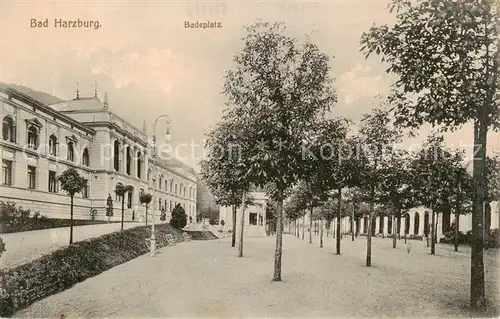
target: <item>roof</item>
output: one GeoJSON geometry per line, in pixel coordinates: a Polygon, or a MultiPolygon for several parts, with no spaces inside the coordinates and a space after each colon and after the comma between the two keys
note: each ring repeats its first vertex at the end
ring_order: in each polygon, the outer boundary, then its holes
{"type": "Polygon", "coordinates": [[[62,102],[63,100],[57,97],[44,92],[38,91],[21,85],[4,83],[6,86],[14,89],[21,93],[25,94],[42,103],[48,105],[56,103],[62,102]]]}
{"type": "MultiPolygon", "coordinates": [[[[92,134],[95,134],[95,130],[75,120],[68,116],[53,109],[46,104],[36,98],[39,94],[34,93],[35,96],[22,92],[17,89],[15,85],[8,84],[0,82],[0,92],[4,92],[10,96],[22,102],[32,106],[38,108],[44,112],[62,120],[80,129],[85,132],[92,134]]],[[[39,92],[33,90],[31,92],[39,92]]]]}
{"type": "Polygon", "coordinates": [[[60,101],[56,103],[49,105],[53,108],[57,110],[62,112],[66,111],[87,110],[95,110],[104,109],[105,107],[103,103],[99,98],[95,97],[83,97],[67,101],[60,101]]]}

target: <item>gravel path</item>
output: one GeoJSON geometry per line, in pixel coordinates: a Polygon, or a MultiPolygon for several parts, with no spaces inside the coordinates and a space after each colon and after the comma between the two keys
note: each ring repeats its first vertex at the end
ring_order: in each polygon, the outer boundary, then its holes
{"type": "MultiPolygon", "coordinates": [[[[70,227],[56,228],[23,232],[4,234],[0,234],[6,246],[6,250],[0,259],[0,269],[5,268],[9,268],[36,258],[51,251],[69,245],[69,239],[70,227]]],[[[104,224],[80,226],[73,227],[73,238],[74,242],[80,241],[91,238],[101,236],[105,234],[120,230],[120,223],[112,223],[108,224],[104,224]]],[[[143,223],[129,223],[124,223],[124,229],[126,229],[143,225],[143,223]]]]}
{"type": "MultiPolygon", "coordinates": [[[[284,242],[282,282],[272,282],[275,237],[245,238],[244,258],[236,258],[236,248],[230,248],[230,239],[184,243],[162,249],[157,258],[145,255],[114,268],[58,294],[45,299],[18,313],[14,317],[58,317],[63,313],[67,318],[86,317],[135,317],[139,318],[168,317],[218,317],[222,318],[261,317],[388,317],[464,317],[469,294],[470,254],[465,250],[454,254],[451,246],[437,245],[437,256],[430,256],[424,242],[411,241],[412,248],[409,255],[402,240],[398,242],[399,247],[393,250],[391,240],[374,238],[373,243],[373,267],[364,267],[366,241],[362,237],[353,242],[348,238],[342,240],[342,256],[334,255],[333,238],[325,238],[325,248],[319,249],[316,236],[313,244],[295,238],[285,234],[284,242]]],[[[488,295],[498,303],[497,274],[499,269],[498,250],[489,250],[485,258],[488,295]]]]}

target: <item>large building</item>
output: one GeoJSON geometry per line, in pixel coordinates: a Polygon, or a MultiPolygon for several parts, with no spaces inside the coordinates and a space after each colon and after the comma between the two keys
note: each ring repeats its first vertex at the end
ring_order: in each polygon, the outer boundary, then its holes
{"type": "Polygon", "coordinates": [[[114,220],[121,217],[121,198],[114,193],[117,184],[130,185],[132,190],[125,196],[125,220],[144,220],[146,205],[140,203],[139,197],[142,192],[149,192],[153,197],[147,211],[155,213],[157,222],[162,210],[166,212],[168,217],[176,204],[182,205],[188,216],[188,223],[196,221],[196,177],[193,170],[176,159],[153,156],[153,149],[145,127],[138,129],[111,110],[106,93],[103,100],[99,99],[96,91],[93,97],[80,97],[78,91],[75,99],[67,101],[54,98],[53,103],[43,102],[31,93],[14,86],[0,83],[0,116],[2,120],[2,138],[0,142],[0,158],[2,162],[2,178],[0,186],[0,201],[10,202],[52,218],[69,218],[70,197],[60,188],[57,177],[69,167],[75,168],[88,184],[74,197],[74,218],[88,219],[94,210],[96,219],[106,219],[106,201],[109,194],[113,200],[114,220]]]}

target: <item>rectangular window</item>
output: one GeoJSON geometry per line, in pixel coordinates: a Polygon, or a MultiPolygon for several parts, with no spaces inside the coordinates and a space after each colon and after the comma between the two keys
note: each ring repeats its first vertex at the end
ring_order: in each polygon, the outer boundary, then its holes
{"type": "Polygon", "coordinates": [[[88,198],[89,196],[89,189],[88,180],[84,180],[84,186],[82,188],[82,197],[84,198],[88,198]]]}
{"type": "Polygon", "coordinates": [[[12,161],[7,160],[3,159],[2,162],[2,183],[5,185],[12,185],[12,161]]]}
{"type": "Polygon", "coordinates": [[[158,200],[158,209],[161,210],[161,207],[162,201],[160,197],[158,200]]]}
{"type": "Polygon", "coordinates": [[[133,196],[132,192],[128,192],[127,204],[127,208],[132,208],[132,194],[133,196]]]}
{"type": "Polygon", "coordinates": [[[160,190],[162,187],[162,180],[163,179],[159,178],[159,182],[158,187],[160,190]]]}
{"type": "Polygon", "coordinates": [[[28,166],[28,188],[31,189],[35,189],[36,187],[36,167],[32,166],[28,166]]]}
{"type": "Polygon", "coordinates": [[[257,225],[257,213],[250,213],[249,216],[249,224],[252,225],[257,225]]]}
{"type": "Polygon", "coordinates": [[[48,180],[48,191],[53,193],[57,193],[57,183],[56,172],[54,171],[49,171],[48,180]]]}

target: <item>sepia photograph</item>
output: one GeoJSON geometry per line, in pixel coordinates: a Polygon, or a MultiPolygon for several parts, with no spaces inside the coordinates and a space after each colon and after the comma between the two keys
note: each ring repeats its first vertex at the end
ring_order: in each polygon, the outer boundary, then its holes
{"type": "Polygon", "coordinates": [[[499,0],[277,0],[259,1],[91,0],[0,1],[0,116],[2,120],[0,200],[0,318],[495,318],[500,316],[500,8],[499,0]]]}

